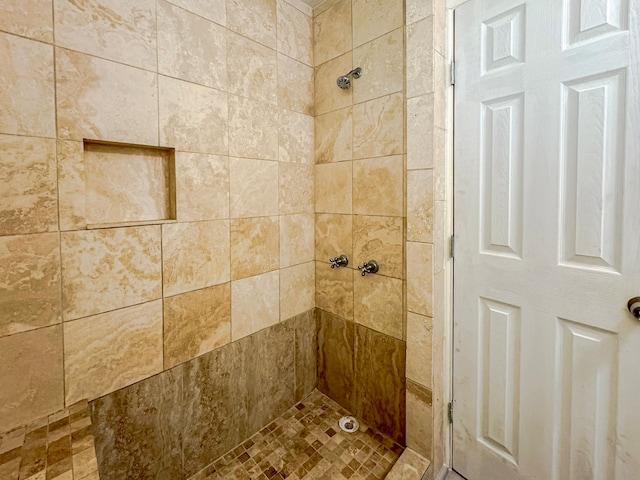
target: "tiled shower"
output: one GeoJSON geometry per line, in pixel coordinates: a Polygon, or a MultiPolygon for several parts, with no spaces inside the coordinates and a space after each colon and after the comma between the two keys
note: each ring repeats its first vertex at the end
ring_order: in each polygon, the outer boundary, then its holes
{"type": "Polygon", "coordinates": [[[317,389],[383,435],[442,463],[442,448],[431,444],[443,422],[442,384],[432,373],[442,371],[443,302],[441,273],[445,214],[444,1],[406,0],[329,0],[313,8],[297,0],[0,0],[0,406],[0,432],[6,432],[89,399],[100,472],[104,478],[187,478],[244,441],[317,389]],[[347,90],[338,89],[335,79],[360,65],[364,74],[347,90]],[[362,276],[356,267],[371,259],[380,263],[379,273],[362,276]],[[346,254],[348,266],[332,270],[327,259],[346,254]]]}

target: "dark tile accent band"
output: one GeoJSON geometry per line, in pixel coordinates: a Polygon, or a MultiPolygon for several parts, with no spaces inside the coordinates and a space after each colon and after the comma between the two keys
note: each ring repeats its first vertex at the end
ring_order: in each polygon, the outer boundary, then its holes
{"type": "Polygon", "coordinates": [[[400,444],[405,445],[406,411],[406,381],[405,377],[406,355],[406,343],[395,338],[354,323],[317,308],[316,314],[318,337],[318,389],[345,408],[353,412],[379,431],[387,435],[400,444]]]}
{"type": "Polygon", "coordinates": [[[218,457],[257,432],[313,390],[316,385],[315,332],[315,314],[312,310],[214,350],[171,369],[93,401],[91,406],[101,478],[105,480],[128,478],[161,479],[185,479],[201,470],[218,457]]]}

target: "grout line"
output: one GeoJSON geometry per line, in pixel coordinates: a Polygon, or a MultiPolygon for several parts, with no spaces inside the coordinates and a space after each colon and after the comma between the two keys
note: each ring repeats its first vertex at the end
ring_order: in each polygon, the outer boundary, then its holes
{"type": "Polygon", "coordinates": [[[61,354],[62,360],[62,371],[63,393],[62,404],[65,409],[67,406],[67,394],[68,390],[66,369],[65,338],[64,299],[64,284],[63,280],[64,276],[62,246],[62,236],[60,208],[60,176],[58,126],[58,95],[57,88],[58,84],[57,79],[57,56],[55,18],[55,12],[54,1],[51,5],[52,23],[52,42],[53,68],[54,98],[55,152],[57,209],[58,223],[58,257],[60,277],[60,323],[62,350],[61,354]]]}
{"type": "MultiPolygon", "coordinates": [[[[158,146],[162,145],[161,136],[162,138],[161,131],[160,108],[160,76],[159,72],[160,70],[158,41],[159,39],[158,12],[158,4],[159,3],[155,2],[155,26],[156,40],[155,44],[156,62],[156,71],[154,72],[156,75],[156,81],[157,119],[158,126],[157,131],[157,142],[158,146]]],[[[176,220],[177,218],[177,204],[176,206],[176,220]]]]}

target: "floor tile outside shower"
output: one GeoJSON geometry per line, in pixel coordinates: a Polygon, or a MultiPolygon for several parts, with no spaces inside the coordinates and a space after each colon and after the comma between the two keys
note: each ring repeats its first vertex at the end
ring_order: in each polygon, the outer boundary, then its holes
{"type": "Polygon", "coordinates": [[[403,451],[402,447],[361,423],[358,432],[346,433],[340,430],[338,423],[341,417],[350,413],[317,390],[249,439],[214,462],[208,467],[191,478],[191,480],[235,479],[242,480],[291,479],[330,479],[334,480],[351,479],[383,479],[403,451]]]}

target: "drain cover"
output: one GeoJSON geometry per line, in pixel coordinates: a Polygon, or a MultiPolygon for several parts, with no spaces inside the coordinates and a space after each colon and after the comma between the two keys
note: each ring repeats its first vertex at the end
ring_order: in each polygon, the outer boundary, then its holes
{"type": "Polygon", "coordinates": [[[359,428],[359,423],[354,417],[350,416],[343,416],[339,421],[339,425],[342,430],[348,433],[356,432],[359,428]]]}

